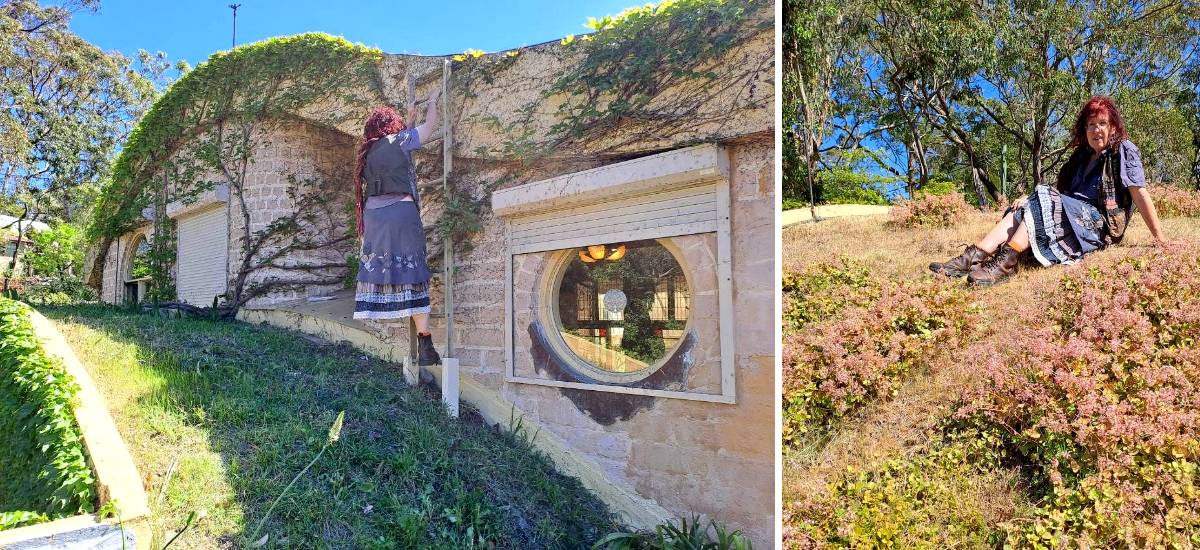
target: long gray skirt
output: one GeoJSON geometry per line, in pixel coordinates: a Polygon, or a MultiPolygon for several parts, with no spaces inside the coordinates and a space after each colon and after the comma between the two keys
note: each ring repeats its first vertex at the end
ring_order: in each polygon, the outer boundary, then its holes
{"type": "Polygon", "coordinates": [[[427,284],[431,276],[426,261],[426,241],[419,213],[413,201],[400,201],[380,208],[364,209],[364,236],[357,278],[354,319],[397,319],[431,311],[427,284]]]}

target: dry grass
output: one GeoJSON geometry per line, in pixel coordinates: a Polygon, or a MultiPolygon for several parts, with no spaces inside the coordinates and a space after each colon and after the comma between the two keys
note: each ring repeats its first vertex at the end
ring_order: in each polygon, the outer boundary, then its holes
{"type": "MultiPolygon", "coordinates": [[[[884,460],[920,454],[931,438],[932,428],[949,406],[984,375],[957,358],[968,353],[967,349],[947,350],[929,362],[940,367],[911,377],[892,400],[873,404],[858,421],[845,425],[825,443],[788,451],[784,463],[784,505],[819,493],[848,468],[866,469],[884,460]]],[[[947,229],[897,229],[885,227],[886,216],[863,216],[796,225],[783,230],[783,264],[785,273],[803,269],[812,264],[846,256],[870,268],[873,272],[903,279],[928,277],[927,263],[951,257],[986,233],[999,213],[973,213],[966,222],[947,229]]],[[[1081,269],[1098,259],[1122,257],[1141,247],[1153,246],[1149,232],[1140,219],[1135,219],[1123,245],[1090,255],[1081,265],[1055,268],[1026,267],[1009,282],[989,289],[973,291],[980,310],[974,341],[1001,339],[1014,321],[1013,312],[1022,305],[1033,288],[1058,279],[1070,269],[1081,269]]],[[[995,471],[980,474],[968,482],[959,502],[983,514],[991,525],[1013,518],[1025,503],[1016,471],[995,471]]],[[[1171,241],[1200,241],[1200,222],[1193,218],[1164,218],[1163,230],[1171,241]]]]}

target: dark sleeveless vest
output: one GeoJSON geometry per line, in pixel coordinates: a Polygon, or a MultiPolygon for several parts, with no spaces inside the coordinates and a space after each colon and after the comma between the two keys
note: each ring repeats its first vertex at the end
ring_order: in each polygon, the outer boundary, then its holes
{"type": "MultiPolygon", "coordinates": [[[[1112,146],[1102,166],[1100,192],[1094,205],[1101,214],[1105,223],[1103,238],[1106,245],[1117,244],[1122,240],[1134,210],[1131,194],[1122,181],[1122,149],[1119,143],[1112,146]]],[[[1090,155],[1090,148],[1085,145],[1076,149],[1060,171],[1056,187],[1060,193],[1067,193],[1075,173],[1085,166],[1090,155]]]]}
{"type": "Polygon", "coordinates": [[[401,193],[410,193],[419,208],[419,197],[417,192],[415,166],[411,157],[411,151],[406,151],[402,146],[402,140],[398,139],[391,141],[385,136],[374,143],[367,154],[363,170],[364,197],[386,194],[401,193]]]}

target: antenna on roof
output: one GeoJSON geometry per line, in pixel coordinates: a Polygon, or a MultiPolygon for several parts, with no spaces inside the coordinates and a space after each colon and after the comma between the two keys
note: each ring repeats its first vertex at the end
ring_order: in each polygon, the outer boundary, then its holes
{"type": "Polygon", "coordinates": [[[237,10],[242,4],[230,4],[229,6],[233,11],[233,27],[232,44],[231,48],[236,46],[236,18],[237,10]]]}

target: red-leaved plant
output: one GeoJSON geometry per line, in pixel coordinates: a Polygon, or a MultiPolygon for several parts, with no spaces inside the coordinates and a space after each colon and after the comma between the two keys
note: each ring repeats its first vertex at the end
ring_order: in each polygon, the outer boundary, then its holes
{"type": "Polygon", "coordinates": [[[925,195],[909,200],[903,200],[896,203],[889,212],[889,224],[894,226],[910,228],[921,227],[948,227],[952,226],[965,218],[972,208],[965,200],[963,195],[957,191],[941,195],[925,195]]]}
{"type": "Polygon", "coordinates": [[[1200,191],[1188,189],[1172,185],[1158,185],[1150,188],[1150,193],[1155,209],[1159,215],[1166,217],[1200,217],[1200,191]]]}
{"type": "MultiPolygon", "coordinates": [[[[841,419],[853,414],[875,399],[892,397],[904,377],[915,369],[923,368],[935,349],[956,344],[975,309],[968,305],[969,297],[961,287],[941,278],[914,282],[903,282],[868,276],[843,263],[841,274],[850,271],[850,276],[830,276],[830,266],[818,265],[792,279],[795,288],[813,288],[801,282],[808,276],[841,282],[845,303],[835,309],[822,301],[817,310],[838,309],[837,315],[815,322],[808,322],[785,334],[783,355],[784,383],[784,443],[793,444],[806,435],[826,431],[841,419]]],[[[806,299],[827,299],[838,294],[836,285],[808,295],[791,296],[790,311],[808,310],[806,299]]]]}
{"type": "Polygon", "coordinates": [[[973,419],[1002,437],[1034,478],[1033,489],[1042,502],[1033,517],[1007,525],[1009,544],[1016,547],[1192,547],[1200,544],[1200,248],[1183,246],[1074,268],[1054,287],[1041,290],[1022,313],[1022,329],[997,339],[992,349],[980,349],[975,363],[989,370],[990,380],[959,410],[959,417],[973,419]]]}

